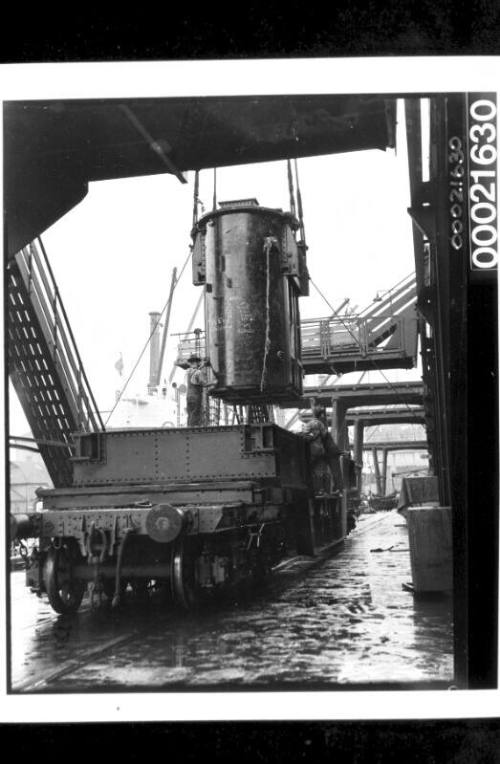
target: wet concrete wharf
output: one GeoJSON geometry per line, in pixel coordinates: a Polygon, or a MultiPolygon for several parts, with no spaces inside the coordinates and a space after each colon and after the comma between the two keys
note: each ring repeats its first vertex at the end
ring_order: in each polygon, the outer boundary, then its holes
{"type": "Polygon", "coordinates": [[[451,597],[417,598],[403,586],[411,581],[407,526],[404,518],[393,511],[361,516],[356,529],[339,549],[331,550],[319,558],[297,558],[278,568],[268,583],[245,600],[226,602],[198,614],[180,614],[153,600],[144,606],[131,602],[115,612],[105,603],[92,609],[87,602],[75,616],[56,616],[45,602],[24,589],[24,572],[12,572],[11,663],[12,692],[30,693],[152,691],[208,689],[362,689],[379,687],[384,689],[447,688],[453,684],[453,634],[451,597]]]}

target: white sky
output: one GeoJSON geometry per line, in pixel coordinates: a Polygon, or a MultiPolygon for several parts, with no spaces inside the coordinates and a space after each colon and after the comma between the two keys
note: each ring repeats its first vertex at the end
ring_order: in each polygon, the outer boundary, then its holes
{"type": "MultiPolygon", "coordinates": [[[[170,174],[91,183],[86,198],[42,235],[94,395],[101,410],[107,412],[113,404],[116,390],[123,385],[149,335],[149,311],[161,311],[168,297],[173,267],[180,270],[189,250],[192,215],[194,173],[188,172],[185,186],[170,174]],[[124,375],[120,378],[113,367],[121,352],[125,361],[124,375]]],[[[306,231],[309,274],[335,308],[347,297],[362,308],[372,300],[377,290],[388,289],[414,269],[409,203],[408,172],[402,106],[399,102],[397,150],[374,150],[300,159],[298,165],[306,231]]],[[[217,200],[256,197],[261,205],[290,209],[286,163],[281,161],[218,169],[217,174],[217,200]]],[[[192,286],[190,261],[175,291],[169,333],[185,332],[202,288],[192,286]]],[[[329,308],[311,284],[311,296],[299,299],[302,318],[329,315],[329,308]]],[[[125,396],[144,393],[150,371],[148,350],[128,386],[125,396]]],[[[16,394],[11,392],[11,432],[18,434],[28,430],[16,394]]],[[[207,212],[212,208],[213,171],[207,170],[200,173],[200,195],[207,212]]],[[[176,337],[168,341],[163,376],[168,378],[176,353],[176,337]]],[[[201,309],[194,326],[202,326],[204,314],[201,309]]],[[[177,372],[176,381],[183,381],[183,372],[177,372]]]]}

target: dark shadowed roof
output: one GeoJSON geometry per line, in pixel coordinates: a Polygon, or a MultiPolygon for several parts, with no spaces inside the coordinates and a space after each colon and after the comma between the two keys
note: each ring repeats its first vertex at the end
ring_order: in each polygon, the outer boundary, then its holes
{"type": "Polygon", "coordinates": [[[8,102],[4,106],[6,220],[9,250],[11,255],[44,231],[87,195],[88,182],[169,172],[182,179],[182,171],[377,148],[384,150],[395,145],[395,100],[371,95],[302,95],[296,96],[219,97],[8,102]]]}

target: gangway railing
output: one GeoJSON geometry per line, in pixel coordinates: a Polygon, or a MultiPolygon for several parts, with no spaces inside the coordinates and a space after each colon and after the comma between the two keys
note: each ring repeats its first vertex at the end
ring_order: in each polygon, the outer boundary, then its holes
{"type": "Polygon", "coordinates": [[[325,357],[332,356],[339,352],[366,355],[373,351],[387,350],[383,340],[394,337],[390,349],[395,352],[399,352],[405,349],[403,328],[408,318],[391,315],[385,315],[376,317],[362,318],[357,317],[308,319],[301,321],[302,356],[304,357],[311,353],[319,354],[325,357]]]}
{"type": "Polygon", "coordinates": [[[374,363],[380,368],[411,368],[416,365],[418,334],[417,316],[415,311],[416,297],[416,274],[412,273],[384,292],[385,296],[376,299],[360,313],[341,316],[337,314],[326,318],[308,319],[301,321],[302,362],[306,373],[327,373],[333,369],[338,373],[374,368],[374,363]]]}
{"type": "Polygon", "coordinates": [[[7,268],[8,302],[8,354],[9,374],[48,471],[55,486],[69,485],[72,479],[73,431],[104,431],[104,426],[88,381],[53,273],[42,243],[38,240],[19,251],[9,262],[7,268]]]}
{"type": "MultiPolygon", "coordinates": [[[[417,354],[417,320],[412,302],[402,315],[387,314],[365,317],[351,316],[347,318],[335,317],[307,319],[301,321],[301,362],[306,373],[328,373],[333,365],[338,372],[346,373],[353,370],[372,369],[374,363],[382,368],[411,368],[416,364],[417,354]]],[[[205,341],[204,332],[181,334],[178,345],[178,361],[186,361],[191,354],[205,358],[205,341]]]]}
{"type": "MultiPolygon", "coordinates": [[[[411,273],[385,292],[385,296],[375,300],[360,313],[341,316],[338,312],[328,317],[301,320],[301,359],[305,373],[315,374],[320,373],[345,373],[356,370],[369,370],[374,368],[374,363],[380,368],[412,368],[417,364],[418,326],[415,308],[416,300],[416,284],[415,273],[411,273]]],[[[199,329],[178,335],[178,361],[185,361],[193,354],[205,357],[205,333],[199,329]]]]}
{"type": "Polygon", "coordinates": [[[172,334],[172,336],[178,337],[177,354],[177,359],[176,363],[186,362],[190,356],[197,356],[204,360],[206,353],[206,349],[205,332],[200,329],[195,329],[197,330],[172,334]]]}
{"type": "Polygon", "coordinates": [[[414,271],[398,282],[388,290],[383,290],[380,296],[376,298],[366,307],[357,314],[359,318],[366,318],[383,314],[390,314],[397,315],[408,306],[409,303],[414,303],[416,298],[416,276],[414,271]]]}
{"type": "Polygon", "coordinates": [[[409,310],[397,317],[393,314],[364,317],[306,319],[301,322],[301,343],[302,347],[301,360],[306,373],[326,373],[332,366],[339,372],[346,373],[350,371],[374,368],[372,363],[379,364],[381,368],[410,368],[415,365],[417,356],[417,318],[411,305],[409,310]]]}

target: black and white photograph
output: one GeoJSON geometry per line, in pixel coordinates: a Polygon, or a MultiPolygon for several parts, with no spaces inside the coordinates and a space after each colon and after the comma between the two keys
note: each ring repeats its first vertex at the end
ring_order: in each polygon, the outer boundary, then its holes
{"type": "Polygon", "coordinates": [[[141,75],[150,64],[83,64],[79,88],[59,69],[36,68],[40,85],[7,90],[3,102],[5,494],[5,706],[26,703],[42,716],[55,702],[63,720],[102,712],[117,721],[122,707],[130,719],[188,718],[203,702],[207,719],[223,697],[222,718],[244,715],[283,718],[278,701],[285,693],[297,718],[354,715],[368,696],[375,718],[389,696],[399,716],[415,705],[444,715],[472,693],[498,695],[497,302],[497,94],[491,77],[450,77],[451,60],[428,65],[383,60],[291,62],[283,79],[283,61],[165,63],[146,86],[141,75]]]}

